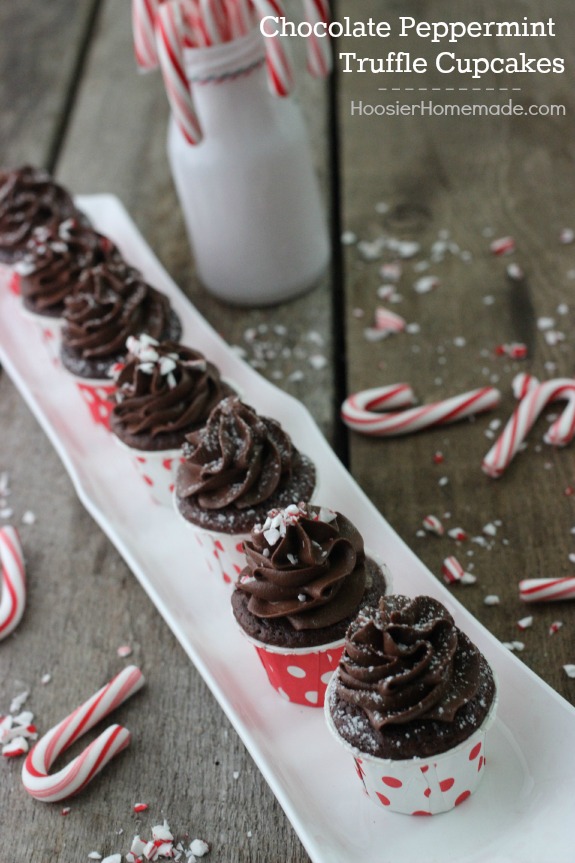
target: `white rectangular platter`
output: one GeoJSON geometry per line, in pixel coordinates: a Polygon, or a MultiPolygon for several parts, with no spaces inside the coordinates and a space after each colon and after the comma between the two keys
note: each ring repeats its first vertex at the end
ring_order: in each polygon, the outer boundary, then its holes
{"type": "Polygon", "coordinates": [[[77,201],[98,229],[116,241],[127,260],[142,271],[150,283],[167,293],[184,323],[183,342],[200,350],[240,387],[245,401],[281,422],[300,449],[314,458],[318,470],[320,503],[342,510],[361,529],[367,547],[389,564],[397,593],[434,595],[450,609],[459,625],[478,644],[497,672],[500,694],[498,718],[487,740],[488,767],[482,785],[472,798],[452,812],[431,818],[412,818],[379,810],[363,793],[350,758],[326,732],[322,710],[287,704],[269,686],[254,650],[235,628],[229,605],[229,589],[205,570],[201,560],[193,560],[193,545],[185,525],[169,509],[156,506],[140,493],[140,478],[105,429],[93,425],[71,379],[56,365],[46,361],[45,348],[39,343],[34,324],[20,315],[19,300],[2,284],[0,291],[0,359],[57,451],[84,505],[121,553],[227,714],[282,806],[314,863],[445,863],[574,863],[575,847],[572,808],[575,792],[575,709],[511,654],[457,602],[387,524],[336,458],[304,406],[269,383],[235,355],[192,306],[155,258],[119,201],[111,196],[82,196],[77,201]]]}

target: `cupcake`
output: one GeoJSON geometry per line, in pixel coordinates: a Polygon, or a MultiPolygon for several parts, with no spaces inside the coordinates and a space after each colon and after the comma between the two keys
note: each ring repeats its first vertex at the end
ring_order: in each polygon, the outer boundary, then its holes
{"type": "Polygon", "coordinates": [[[363,540],[357,528],[342,513],[301,502],[269,513],[265,521],[255,526],[244,546],[246,565],[238,578],[232,598],[233,613],[241,629],[255,646],[272,686],[287,700],[310,706],[322,706],[326,685],[341,657],[346,630],[361,606],[377,603],[389,587],[386,576],[378,564],[365,553],[363,540]]]}
{"type": "Polygon", "coordinates": [[[112,374],[125,359],[127,353],[126,342],[129,336],[144,333],[159,341],[168,339],[177,340],[181,333],[181,325],[178,317],[171,307],[168,297],[146,283],[139,272],[125,264],[107,262],[83,271],[75,291],[65,299],[64,324],[61,333],[60,358],[64,367],[78,380],[78,386],[90,409],[94,422],[108,424],[113,403],[110,398],[116,388],[111,381],[112,374]]]}
{"type": "Polygon", "coordinates": [[[149,488],[153,498],[158,503],[171,504],[177,466],[181,459],[181,449],[187,435],[204,424],[213,408],[225,397],[233,393],[232,387],[222,381],[218,369],[199,352],[174,341],[159,342],[145,334],[138,337],[130,336],[127,341],[128,356],[115,381],[116,385],[115,403],[110,416],[110,426],[117,439],[131,454],[135,464],[149,488]]]}
{"type": "Polygon", "coordinates": [[[209,568],[215,567],[227,583],[233,583],[244,565],[243,540],[248,538],[254,523],[265,521],[269,509],[285,507],[295,500],[310,500],[315,487],[316,477],[315,466],[309,457],[299,452],[277,421],[257,414],[255,410],[234,396],[222,400],[213,410],[204,426],[187,436],[183,449],[184,458],[177,471],[175,501],[177,510],[194,532],[198,543],[204,551],[209,568]]]}
{"type": "Polygon", "coordinates": [[[37,322],[42,338],[52,357],[57,357],[59,350],[59,339],[65,308],[65,299],[75,288],[83,271],[106,261],[122,262],[121,253],[111,241],[74,217],[57,224],[42,226],[34,229],[23,256],[14,266],[14,272],[18,280],[18,291],[21,295],[24,314],[37,322]]]}
{"type": "Polygon", "coordinates": [[[60,185],[54,181],[47,171],[27,165],[14,169],[0,170],[0,262],[12,265],[25,254],[27,243],[31,239],[33,231],[40,226],[53,226],[69,218],[73,218],[87,224],[88,220],[76,207],[69,193],[60,185]]]}
{"type": "Polygon", "coordinates": [[[380,598],[378,606],[363,608],[349,628],[342,658],[328,688],[325,705],[328,726],[335,737],[354,757],[358,774],[370,799],[387,809],[408,814],[434,814],[450,810],[465,800],[478,786],[485,768],[485,734],[494,717],[496,705],[496,686],[493,673],[483,654],[458,627],[445,607],[433,597],[392,595],[380,598]]]}

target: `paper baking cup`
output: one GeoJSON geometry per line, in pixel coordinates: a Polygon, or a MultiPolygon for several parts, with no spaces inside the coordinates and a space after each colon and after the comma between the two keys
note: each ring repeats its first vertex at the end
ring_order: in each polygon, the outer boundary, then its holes
{"type": "Polygon", "coordinates": [[[81,396],[89,410],[91,417],[96,424],[104,426],[108,431],[110,428],[110,415],[114,405],[114,401],[111,397],[116,391],[116,386],[107,379],[100,380],[82,379],[75,378],[76,386],[81,396]]]}
{"type": "Polygon", "coordinates": [[[46,350],[52,363],[57,366],[61,366],[60,355],[59,357],[61,332],[64,322],[63,318],[57,317],[43,316],[32,312],[22,305],[21,310],[23,317],[32,322],[35,326],[38,332],[40,342],[46,350]]]}
{"type": "MultiPolygon", "coordinates": [[[[197,547],[204,559],[209,572],[229,585],[234,585],[246,562],[243,546],[243,542],[251,537],[249,533],[228,534],[202,529],[184,519],[187,525],[192,532],[197,547]]],[[[183,517],[177,509],[179,517],[183,517]]]]}
{"type": "Polygon", "coordinates": [[[255,648],[272,686],[280,696],[289,702],[310,707],[322,707],[328,683],[337,667],[343,651],[345,638],[327,644],[305,648],[295,648],[289,649],[265,644],[246,635],[255,648]]]}
{"type": "Polygon", "coordinates": [[[331,687],[335,687],[337,678],[334,674],[326,696],[324,710],[328,727],[340,744],[352,754],[355,763],[356,773],[362,782],[367,796],[381,808],[398,813],[414,815],[432,815],[446,812],[463,803],[478,787],[483,776],[486,762],[485,747],[485,736],[495,717],[497,697],[496,695],[488,714],[481,726],[465,741],[448,751],[428,758],[399,760],[379,758],[360,752],[340,736],[333,721],[329,707],[331,687]]]}
{"type": "Polygon", "coordinates": [[[114,435],[115,442],[132,462],[147,488],[152,501],[159,505],[171,507],[177,469],[183,458],[181,449],[154,451],[145,451],[128,446],[114,435]]]}
{"type": "Polygon", "coordinates": [[[8,275],[8,288],[14,295],[19,296],[21,292],[20,280],[20,276],[15,270],[11,269],[8,275]]]}

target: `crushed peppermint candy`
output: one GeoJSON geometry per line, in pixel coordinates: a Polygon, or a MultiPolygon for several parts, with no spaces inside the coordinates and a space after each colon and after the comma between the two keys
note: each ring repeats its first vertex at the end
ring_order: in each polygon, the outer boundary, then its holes
{"type": "Polygon", "coordinates": [[[516,652],[520,652],[525,649],[525,645],[523,642],[516,640],[509,642],[502,642],[502,645],[511,651],[516,652]]]}
{"type": "Polygon", "coordinates": [[[460,542],[468,540],[469,536],[461,527],[456,527],[448,530],[448,536],[453,539],[460,542]]]}
{"type": "Polygon", "coordinates": [[[500,604],[500,599],[498,595],[494,594],[486,595],[483,601],[485,606],[495,606],[500,604]]]}
{"type": "Polygon", "coordinates": [[[429,515],[424,518],[422,523],[425,530],[438,536],[443,536],[445,531],[444,527],[439,518],[433,515],[429,515]]]}
{"type": "Polygon", "coordinates": [[[117,649],[117,655],[122,658],[130,657],[133,651],[131,646],[126,644],[127,645],[120,645],[117,649]]]}
{"type": "Polygon", "coordinates": [[[575,664],[565,664],[564,666],[563,664],[563,669],[568,677],[574,679],[575,679],[575,664]]]}
{"type": "Polygon", "coordinates": [[[531,627],[533,624],[533,616],[526,616],[517,621],[517,625],[520,630],[524,630],[531,627]]]}
{"type": "Polygon", "coordinates": [[[414,291],[419,294],[426,294],[439,287],[440,281],[438,277],[431,275],[425,275],[416,280],[413,286],[414,291]]]}
{"type": "Polygon", "coordinates": [[[550,624],[548,632],[549,635],[553,635],[559,631],[563,626],[564,625],[562,621],[555,621],[550,624]]]}
{"type": "Polygon", "coordinates": [[[303,517],[327,523],[334,521],[336,517],[336,512],[322,506],[317,514],[308,510],[304,505],[291,504],[283,509],[273,509],[269,511],[266,519],[263,525],[256,525],[254,529],[263,534],[268,544],[272,546],[285,536],[287,526],[291,524],[295,524],[303,517]]]}
{"type": "Polygon", "coordinates": [[[492,241],[489,248],[492,254],[499,256],[510,254],[515,251],[515,242],[513,238],[509,236],[505,236],[492,241]]]}

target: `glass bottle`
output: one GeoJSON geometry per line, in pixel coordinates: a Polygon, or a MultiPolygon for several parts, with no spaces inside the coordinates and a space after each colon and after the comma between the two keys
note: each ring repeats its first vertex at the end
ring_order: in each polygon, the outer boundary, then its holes
{"type": "Polygon", "coordinates": [[[234,305],[268,306],[294,297],[314,287],[329,262],[329,243],[326,217],[312,161],[310,146],[300,107],[292,97],[278,98],[268,91],[263,38],[257,28],[245,36],[210,47],[184,49],[184,62],[203,136],[199,144],[189,145],[172,117],[168,133],[168,156],[200,280],[213,295],[234,305]]]}

